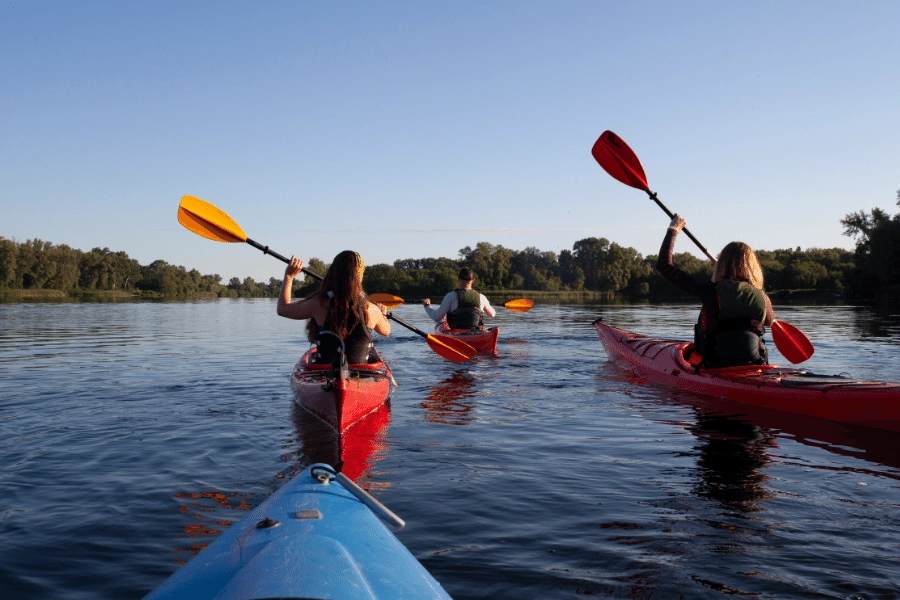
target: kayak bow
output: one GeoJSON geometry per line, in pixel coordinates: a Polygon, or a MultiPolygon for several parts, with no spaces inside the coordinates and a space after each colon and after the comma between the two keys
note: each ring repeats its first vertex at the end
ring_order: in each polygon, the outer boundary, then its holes
{"type": "Polygon", "coordinates": [[[396,600],[419,599],[449,600],[450,596],[383,523],[399,528],[404,523],[373,497],[325,464],[316,464],[307,468],[218,538],[150,594],[144,600],[245,600],[267,598],[335,598],[359,600],[384,599],[396,600]]]}

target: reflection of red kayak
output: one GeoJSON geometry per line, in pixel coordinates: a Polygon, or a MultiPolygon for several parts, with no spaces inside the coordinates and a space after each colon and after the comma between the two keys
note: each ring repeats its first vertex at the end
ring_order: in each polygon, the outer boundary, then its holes
{"type": "Polygon", "coordinates": [[[389,398],[392,385],[391,371],[375,350],[371,349],[370,362],[366,364],[350,364],[349,378],[343,379],[335,376],[329,364],[316,364],[311,362],[311,356],[315,348],[305,353],[295,367],[291,377],[291,385],[297,402],[330,425],[338,432],[343,432],[353,424],[379,407],[389,398]]]}
{"type": "Polygon", "coordinates": [[[803,414],[826,419],[891,430],[900,431],[900,384],[854,380],[843,376],[817,375],[798,368],[781,368],[776,365],[763,365],[698,370],[685,360],[684,352],[694,344],[687,342],[651,338],[612,327],[598,320],[594,323],[602,343],[612,362],[647,379],[671,387],[779,410],[803,414]]]}
{"type": "Polygon", "coordinates": [[[333,465],[352,480],[356,481],[379,461],[385,458],[387,452],[386,437],[390,419],[390,404],[385,402],[340,435],[329,425],[295,403],[292,416],[298,435],[298,440],[301,444],[303,460],[307,462],[320,462],[333,465]]]}
{"type": "Polygon", "coordinates": [[[497,356],[497,345],[499,334],[499,328],[494,327],[487,329],[482,328],[464,329],[450,329],[445,320],[439,323],[436,330],[443,335],[448,335],[461,340],[468,344],[476,350],[478,354],[484,355],[497,356]]]}

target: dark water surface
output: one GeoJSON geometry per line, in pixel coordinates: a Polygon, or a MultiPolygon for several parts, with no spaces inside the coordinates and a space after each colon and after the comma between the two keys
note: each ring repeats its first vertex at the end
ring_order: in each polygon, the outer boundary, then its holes
{"type": "MultiPolygon", "coordinates": [[[[628,598],[713,598],[738,595],[765,598],[900,598],[900,435],[708,400],[647,385],[609,364],[591,323],[596,317],[639,333],[686,338],[697,309],[687,306],[585,306],[547,305],[525,314],[500,313],[502,357],[457,366],[435,356],[420,338],[394,324],[394,335],[378,344],[399,383],[388,410],[380,411],[346,444],[345,469],[409,524],[397,535],[455,598],[571,598],[588,595],[628,598]]],[[[300,469],[337,451],[317,420],[294,406],[287,376],[304,348],[302,324],[277,318],[272,300],[226,300],[193,303],[81,304],[0,304],[0,598],[140,598],[300,469]]],[[[810,370],[900,381],[900,316],[849,307],[775,307],[780,317],[804,330],[817,346],[810,370]]],[[[397,315],[425,329],[427,319],[420,306],[398,308],[397,315]]],[[[773,362],[785,362],[770,343],[773,362]]]]}

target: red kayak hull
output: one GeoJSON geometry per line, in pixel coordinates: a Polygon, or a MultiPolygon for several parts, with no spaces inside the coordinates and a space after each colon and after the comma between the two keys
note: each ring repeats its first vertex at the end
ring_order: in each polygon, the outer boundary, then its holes
{"type": "Polygon", "coordinates": [[[389,399],[392,386],[392,376],[389,368],[373,348],[370,364],[350,364],[350,380],[330,379],[325,376],[331,366],[311,363],[311,356],[315,348],[304,354],[295,367],[291,377],[291,386],[298,404],[327,423],[339,433],[343,433],[355,423],[381,406],[389,399]]]}
{"type": "Polygon", "coordinates": [[[692,343],[647,337],[610,326],[598,320],[594,324],[610,360],[618,366],[649,380],[668,387],[708,395],[772,409],[786,411],[836,421],[900,432],[900,383],[860,381],[842,377],[816,375],[802,369],[765,365],[697,370],[683,358],[686,349],[694,347],[692,343]]]}
{"type": "Polygon", "coordinates": [[[450,336],[465,342],[475,349],[479,355],[498,356],[497,346],[499,335],[499,328],[494,327],[487,329],[450,329],[445,320],[438,324],[437,329],[438,333],[450,336]]]}

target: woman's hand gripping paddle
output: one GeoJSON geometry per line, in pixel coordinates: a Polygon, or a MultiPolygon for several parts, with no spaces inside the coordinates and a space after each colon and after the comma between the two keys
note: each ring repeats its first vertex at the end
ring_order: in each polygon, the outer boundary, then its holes
{"type": "MultiPolygon", "coordinates": [[[[216,206],[193,196],[184,196],[179,204],[178,213],[178,221],[187,229],[205,238],[220,242],[233,243],[244,242],[286,263],[291,263],[289,259],[248,238],[239,225],[227,214],[216,206]]],[[[459,363],[471,359],[476,353],[475,349],[465,343],[448,336],[426,334],[402,322],[388,314],[387,316],[425,337],[428,344],[435,352],[451,361],[459,363]]],[[[303,268],[302,272],[322,282],[322,276],[303,268]]],[[[376,294],[369,298],[376,302],[380,302],[376,294]]],[[[398,300],[402,303],[402,299],[391,297],[398,300]]]]}
{"type": "MultiPolygon", "coordinates": [[[[625,142],[611,131],[607,130],[598,139],[592,149],[592,155],[604,170],[614,178],[628,186],[643,190],[671,219],[674,215],[649,188],[643,168],[637,156],[625,142]]],[[[807,337],[797,328],[787,323],[776,321],[771,326],[773,340],[779,351],[786,359],[795,364],[808,360],[814,354],[814,347],[807,337]]],[[[685,227],[684,232],[714,264],[715,260],[706,249],[685,227]]]]}

